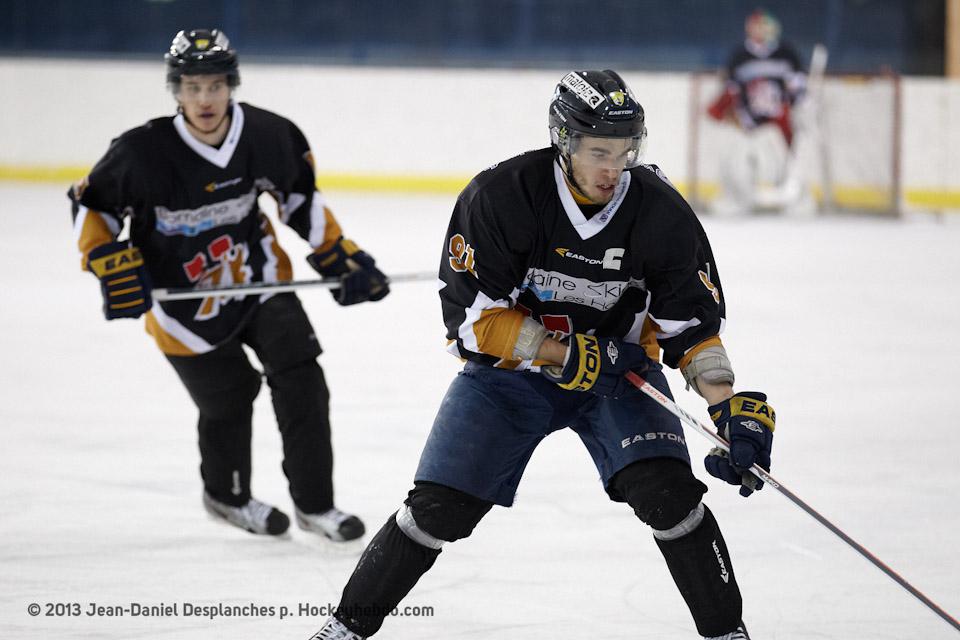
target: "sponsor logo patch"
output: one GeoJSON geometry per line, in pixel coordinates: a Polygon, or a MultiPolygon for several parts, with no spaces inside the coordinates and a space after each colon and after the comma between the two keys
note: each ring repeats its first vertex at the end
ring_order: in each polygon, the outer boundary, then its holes
{"type": "Polygon", "coordinates": [[[203,206],[196,209],[184,209],[173,211],[161,206],[155,207],[156,219],[156,230],[164,235],[171,236],[181,235],[193,237],[208,230],[223,226],[239,223],[251,210],[256,204],[256,193],[254,189],[239,197],[203,206]]]}
{"type": "Polygon", "coordinates": [[[564,302],[578,304],[605,311],[613,307],[629,287],[642,288],[642,282],[637,280],[596,282],[583,278],[577,278],[560,272],[531,268],[527,273],[522,289],[529,290],[542,302],[564,302]]]}
{"type": "Polygon", "coordinates": [[[212,182],[204,186],[204,190],[211,193],[223,188],[235,185],[242,181],[242,177],[238,177],[233,179],[218,183],[216,182],[212,182]]]}
{"type": "Polygon", "coordinates": [[[600,103],[604,101],[604,96],[591,86],[589,82],[580,75],[575,72],[570,72],[562,79],[560,84],[571,90],[575,95],[592,108],[596,108],[600,103]]]}

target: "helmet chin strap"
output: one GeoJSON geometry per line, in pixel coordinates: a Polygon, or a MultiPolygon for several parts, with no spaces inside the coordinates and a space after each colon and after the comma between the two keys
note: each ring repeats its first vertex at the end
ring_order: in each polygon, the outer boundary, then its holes
{"type": "Polygon", "coordinates": [[[572,161],[566,157],[561,153],[557,152],[565,178],[569,187],[576,190],[577,194],[584,198],[591,204],[597,204],[585,192],[573,175],[572,165],[572,161]]]}

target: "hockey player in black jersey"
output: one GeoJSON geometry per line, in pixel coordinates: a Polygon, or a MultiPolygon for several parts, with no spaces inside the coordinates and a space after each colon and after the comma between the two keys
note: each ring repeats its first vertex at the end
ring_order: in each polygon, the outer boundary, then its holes
{"type": "Polygon", "coordinates": [[[359,518],[336,508],[332,483],[332,453],[328,409],[329,393],[317,358],[322,350],[299,300],[293,293],[152,303],[151,286],[200,288],[256,282],[274,282],[292,279],[291,262],[279,245],[270,221],[258,208],[258,197],[266,191],[277,200],[280,219],[298,232],[314,248],[307,261],[323,276],[342,279],[334,298],[343,305],[384,298],[390,289],[371,257],[343,236],[339,225],[316,188],[313,161],[306,138],[290,120],[231,98],[240,80],[236,53],[219,29],[178,32],[166,56],[167,82],[178,104],[177,116],[157,118],[118,137],[87,177],[70,189],[74,228],[84,267],[100,278],[106,319],[146,316],[146,327],[179,376],[199,410],[199,442],[204,506],[212,515],[257,534],[280,535],[289,528],[289,516],[251,496],[251,435],[253,402],[261,387],[261,373],[251,366],[242,345],[251,346],[262,363],[283,442],[283,470],[288,479],[298,526],[336,542],[360,539],[365,529],[359,518]],[[129,240],[118,240],[125,219],[129,219],[129,240]]]}
{"type": "Polygon", "coordinates": [[[734,373],[719,335],[724,325],[724,295],[709,243],[694,213],[657,167],[639,164],[646,132],[643,109],[614,71],[581,71],[568,73],[558,85],[548,114],[552,147],[519,155],[478,174],[458,198],[448,229],[440,269],[442,307],[451,352],[467,362],[445,396],[425,446],[409,496],[370,542],[345,588],[337,611],[314,638],[354,640],[375,634],[391,611],[435,562],[444,544],[467,537],[493,505],[510,506],[527,462],[541,439],[566,426],[577,432],[594,461],[609,498],[626,503],[651,530],[701,635],[716,640],[747,639],[740,594],[726,545],[713,515],[700,499],[708,488],[693,475],[680,422],[623,378],[626,371],[637,371],[665,394],[670,393],[658,360],[681,370],[688,383],[705,398],[718,429],[732,443],[729,457],[715,450],[706,460],[707,472],[739,487],[744,496],[761,487],[745,469],[755,463],[769,467],[775,417],[762,392],[733,392],[734,373]]]}

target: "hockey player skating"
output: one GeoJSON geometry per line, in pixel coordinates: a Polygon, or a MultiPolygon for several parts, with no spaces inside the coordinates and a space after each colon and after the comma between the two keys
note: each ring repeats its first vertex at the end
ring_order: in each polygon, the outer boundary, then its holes
{"type": "Polygon", "coordinates": [[[805,107],[806,73],[796,51],[788,44],[780,41],[780,24],[769,12],[759,9],[747,17],[745,24],[745,41],[733,51],[726,67],[723,93],[709,106],[708,113],[714,120],[732,123],[741,133],[735,143],[719,154],[721,194],[712,207],[713,212],[722,215],[744,214],[756,210],[770,209],[801,213],[812,213],[813,201],[802,174],[797,152],[798,143],[796,125],[805,118],[797,116],[805,107]]]}
{"type": "Polygon", "coordinates": [[[261,386],[261,374],[249,362],[242,345],[251,347],[262,362],[283,442],[283,463],[299,527],[338,542],[356,539],[365,533],[361,519],[335,508],[327,387],[317,358],[322,349],[295,293],[152,303],[151,286],[200,287],[291,279],[291,262],[278,243],[270,221],[258,208],[257,197],[266,191],[277,200],[281,219],[307,240],[313,249],[307,261],[325,277],[341,277],[341,286],[332,293],[342,305],[382,299],[389,291],[385,278],[368,255],[347,239],[315,186],[313,160],[305,137],[290,120],[231,98],[240,80],[236,53],[220,30],[178,32],[166,57],[167,81],[179,108],[176,116],[158,118],[120,135],[86,178],[70,189],[74,227],[84,266],[100,279],[106,319],[146,317],[146,328],[179,376],[199,410],[199,442],[204,506],[212,515],[256,534],[280,535],[289,528],[288,515],[250,496],[252,404],[261,386]],[[130,225],[129,240],[117,240],[126,218],[130,225]]]}
{"type": "Polygon", "coordinates": [[[467,361],[444,398],[427,441],[408,498],[370,542],[342,594],[338,610],[313,638],[354,640],[376,634],[386,617],[437,559],[444,544],[467,537],[493,505],[510,506],[525,467],[540,440],[565,426],[577,432],[595,463],[610,499],[625,503],[650,528],[702,637],[729,640],[748,638],[733,565],[714,515],[700,500],[708,488],[694,476],[679,421],[628,382],[623,374],[636,370],[665,395],[670,393],[658,360],[681,370],[687,382],[708,401],[711,417],[733,448],[729,457],[716,450],[705,460],[708,473],[740,487],[744,496],[760,486],[744,470],[755,462],[768,469],[775,417],[762,392],[733,392],[734,375],[719,334],[724,321],[724,297],[710,246],[694,213],[657,167],[639,164],[640,149],[646,135],[643,110],[616,72],[586,71],[568,73],[559,83],[548,113],[552,147],[519,155],[479,174],[458,198],[447,233],[440,270],[442,307],[452,353],[467,361]]]}

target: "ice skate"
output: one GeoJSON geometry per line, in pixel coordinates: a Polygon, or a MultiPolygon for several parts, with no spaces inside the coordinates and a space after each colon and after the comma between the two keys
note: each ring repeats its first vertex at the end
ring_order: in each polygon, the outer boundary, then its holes
{"type": "Polygon", "coordinates": [[[252,498],[244,505],[240,507],[231,506],[216,500],[204,490],[203,497],[203,504],[208,513],[217,518],[222,519],[233,525],[255,534],[262,534],[276,536],[285,533],[289,527],[290,522],[288,516],[276,508],[252,498]]]}
{"type": "Polygon", "coordinates": [[[297,524],[303,530],[318,533],[333,542],[343,543],[361,539],[365,532],[365,527],[363,523],[357,516],[343,512],[334,507],[322,513],[316,514],[309,514],[302,512],[299,508],[295,509],[297,524]]]}
{"type": "Polygon", "coordinates": [[[348,629],[338,620],[331,616],[326,622],[323,628],[311,637],[309,640],[365,640],[364,637],[358,635],[348,629]]]}
{"type": "Polygon", "coordinates": [[[751,640],[746,628],[742,621],[735,631],[720,636],[706,637],[703,640],[751,640]]]}

